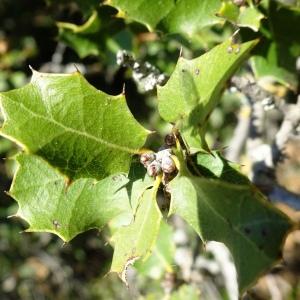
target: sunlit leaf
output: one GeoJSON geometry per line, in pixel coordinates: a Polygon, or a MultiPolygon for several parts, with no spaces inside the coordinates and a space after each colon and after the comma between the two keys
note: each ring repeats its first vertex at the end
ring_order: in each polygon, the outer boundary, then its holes
{"type": "Polygon", "coordinates": [[[69,184],[64,176],[42,159],[35,155],[19,154],[17,160],[19,167],[9,193],[19,203],[19,208],[16,216],[20,217],[27,221],[29,225],[27,231],[34,232],[50,232],[56,234],[65,241],[69,241],[80,233],[88,230],[94,228],[100,229],[110,221],[120,217],[129,223],[132,218],[132,213],[126,188],[129,180],[123,173],[116,174],[99,181],[92,179],[78,179],[69,184]]]}
{"type": "Polygon", "coordinates": [[[31,82],[22,88],[0,94],[1,105],[5,118],[5,122],[1,130],[1,134],[19,143],[26,152],[38,154],[71,178],[89,177],[101,179],[117,172],[128,172],[131,160],[133,154],[138,152],[143,145],[149,132],[142,127],[134,118],[128,108],[124,95],[112,96],[97,90],[87,82],[81,74],[77,72],[73,74],[47,74],[34,71],[31,82]]]}
{"type": "Polygon", "coordinates": [[[225,86],[226,81],[231,77],[236,70],[247,57],[251,49],[256,45],[257,41],[255,40],[239,45],[232,45],[230,41],[225,42],[199,57],[191,60],[180,57],[178,61],[175,69],[167,83],[163,86],[158,88],[158,103],[159,112],[163,119],[169,122],[175,123],[180,130],[192,153],[193,152],[205,147],[204,135],[205,131],[205,125],[210,114],[219,101],[221,93],[225,86]]]}
{"type": "Polygon", "coordinates": [[[133,221],[130,225],[124,227],[118,230],[114,236],[112,241],[114,245],[114,253],[111,268],[111,272],[115,272],[118,273],[122,280],[127,284],[126,273],[129,266],[139,259],[146,259],[150,254],[156,242],[162,218],[160,210],[157,204],[156,199],[158,184],[151,189],[146,190],[141,197],[137,211],[133,221]]]}

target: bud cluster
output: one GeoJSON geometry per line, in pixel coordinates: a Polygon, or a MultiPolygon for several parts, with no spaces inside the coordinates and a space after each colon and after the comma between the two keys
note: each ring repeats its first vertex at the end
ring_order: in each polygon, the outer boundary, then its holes
{"type": "Polygon", "coordinates": [[[172,150],[168,148],[169,149],[164,149],[155,153],[152,152],[144,153],[140,156],[140,162],[145,166],[143,167],[147,168],[147,172],[149,176],[154,177],[158,175],[162,172],[166,174],[170,174],[174,172],[176,169],[175,163],[173,159],[172,158],[172,150]]]}

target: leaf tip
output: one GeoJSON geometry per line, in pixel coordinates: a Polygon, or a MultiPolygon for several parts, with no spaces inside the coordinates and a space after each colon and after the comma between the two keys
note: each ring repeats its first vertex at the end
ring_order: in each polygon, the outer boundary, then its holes
{"type": "Polygon", "coordinates": [[[123,83],[123,85],[121,95],[124,96],[125,96],[125,83],[123,83]]]}
{"type": "Polygon", "coordinates": [[[181,45],[179,53],[179,58],[182,57],[183,57],[183,48],[181,45]]]}
{"type": "Polygon", "coordinates": [[[7,216],[7,219],[16,218],[22,218],[21,215],[18,214],[18,212],[12,215],[7,216]]]}
{"type": "Polygon", "coordinates": [[[74,62],[74,66],[76,70],[74,73],[75,74],[81,74],[81,72],[76,64],[74,62]]]}
{"type": "Polygon", "coordinates": [[[30,65],[28,65],[29,69],[33,72],[31,73],[38,72],[30,65]]]}
{"type": "Polygon", "coordinates": [[[126,12],[119,9],[116,15],[114,16],[117,18],[125,19],[126,17],[126,12]]]}
{"type": "Polygon", "coordinates": [[[7,196],[12,197],[12,193],[11,195],[10,191],[6,191],[6,189],[4,192],[7,196]]]}

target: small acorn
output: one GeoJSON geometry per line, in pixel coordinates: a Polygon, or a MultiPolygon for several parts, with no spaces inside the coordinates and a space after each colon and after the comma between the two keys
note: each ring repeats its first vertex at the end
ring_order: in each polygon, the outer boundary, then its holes
{"type": "Polygon", "coordinates": [[[140,158],[140,162],[146,167],[152,162],[155,160],[155,154],[151,152],[147,152],[149,153],[145,153],[141,154],[140,158]]]}
{"type": "Polygon", "coordinates": [[[147,172],[150,177],[156,177],[160,172],[161,174],[161,164],[157,161],[156,160],[152,162],[147,166],[147,172]]]}
{"type": "Polygon", "coordinates": [[[176,167],[175,163],[171,156],[166,156],[162,158],[161,167],[163,172],[166,173],[170,174],[171,173],[175,171],[176,167]]]}

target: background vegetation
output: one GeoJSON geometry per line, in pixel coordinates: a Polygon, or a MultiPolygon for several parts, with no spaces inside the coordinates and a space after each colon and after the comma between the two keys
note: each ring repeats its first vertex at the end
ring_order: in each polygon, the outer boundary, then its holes
{"type": "MultiPolygon", "coordinates": [[[[116,18],[118,10],[112,6],[104,5],[97,0],[31,1],[1,0],[0,5],[0,92],[20,87],[30,80],[31,72],[28,66],[43,72],[67,73],[79,69],[91,84],[104,92],[115,95],[122,91],[124,84],[127,102],[134,116],[147,128],[156,131],[146,145],[155,150],[162,144],[163,136],[171,130],[158,116],[154,91],[145,91],[146,78],[137,80],[131,67],[117,64],[117,52],[125,49],[141,62],[149,62],[167,76],[172,73],[180,53],[187,58],[194,58],[229,38],[235,43],[259,37],[261,41],[251,54],[250,60],[239,70],[238,75],[254,83],[254,91],[270,99],[264,106],[271,109],[263,117],[262,143],[272,145],[284,118],[284,114],[275,109],[283,98],[286,104],[296,105],[299,93],[300,19],[300,1],[211,1],[207,11],[199,15],[192,14],[194,2],[182,7],[184,20],[173,16],[159,19],[160,8],[154,7],[158,20],[148,19],[140,12],[119,13],[123,18],[116,18]],[[238,27],[241,31],[233,36],[238,27]]],[[[16,212],[18,204],[2,192],[0,199],[0,299],[163,299],[171,290],[170,299],[199,299],[200,292],[204,299],[235,299],[234,288],[230,284],[234,272],[226,273],[232,266],[230,258],[223,246],[211,244],[206,253],[199,239],[180,219],[175,218],[170,222],[174,225],[162,227],[157,246],[157,255],[153,255],[144,265],[139,265],[129,273],[130,290],[126,288],[115,275],[104,276],[109,269],[112,257],[112,249],[108,243],[108,233],[104,230],[100,234],[94,230],[78,236],[66,245],[53,234],[21,233],[26,227],[20,220],[6,217],[16,212]],[[170,278],[168,271],[171,266],[177,274],[170,278]]],[[[284,259],[245,296],[260,299],[299,299],[300,243],[299,231],[295,230],[288,238],[283,253],[284,259]]],[[[273,201],[295,221],[299,221],[297,197],[300,193],[299,172],[300,168],[299,149],[299,127],[297,123],[291,139],[284,142],[285,159],[277,163],[267,178],[255,178],[257,185],[269,196],[268,186],[276,184],[291,194],[283,197],[276,194],[273,201]]],[[[209,125],[208,144],[215,149],[222,149],[231,145],[241,113],[245,107],[245,94],[249,99],[252,95],[246,85],[229,83],[220,103],[211,116],[209,125]]],[[[16,166],[13,160],[7,159],[17,153],[16,145],[1,137],[0,144],[1,161],[0,166],[1,177],[0,191],[8,190],[16,166]]],[[[253,168],[255,161],[251,156],[256,154],[245,147],[245,141],[233,160],[244,165],[243,172],[248,175],[257,174],[253,168]]],[[[122,1],[111,1],[111,5],[122,9],[122,1]]],[[[300,115],[299,105],[293,109],[300,115]]]]}

